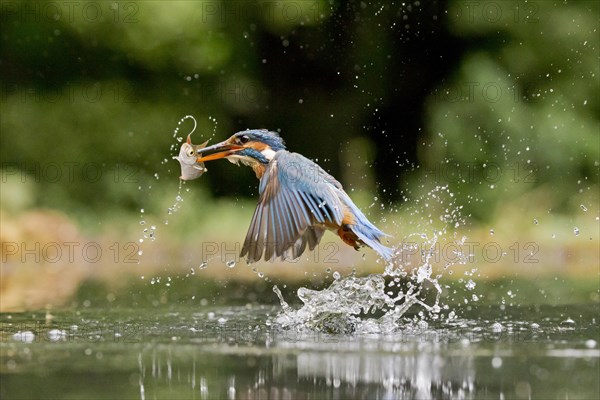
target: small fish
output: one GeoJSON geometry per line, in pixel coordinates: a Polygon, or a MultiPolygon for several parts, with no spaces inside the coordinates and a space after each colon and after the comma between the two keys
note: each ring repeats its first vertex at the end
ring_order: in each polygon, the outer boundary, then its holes
{"type": "Polygon", "coordinates": [[[181,173],[180,180],[193,180],[199,178],[203,173],[207,171],[203,162],[198,162],[197,151],[207,146],[208,141],[198,145],[193,145],[191,142],[191,133],[187,136],[187,140],[181,146],[180,151],[178,156],[174,156],[173,159],[179,161],[181,168],[181,173]]]}

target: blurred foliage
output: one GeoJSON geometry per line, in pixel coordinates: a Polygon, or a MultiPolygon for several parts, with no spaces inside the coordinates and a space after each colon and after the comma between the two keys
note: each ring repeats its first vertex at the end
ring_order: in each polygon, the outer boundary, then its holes
{"type": "Polygon", "coordinates": [[[544,202],[547,209],[565,211],[571,198],[578,193],[587,192],[597,200],[598,171],[600,156],[600,104],[598,94],[599,65],[597,59],[600,40],[598,33],[598,2],[571,3],[558,7],[552,2],[471,4],[469,15],[465,3],[455,2],[450,9],[451,30],[460,36],[480,43],[467,51],[458,70],[450,76],[448,82],[437,89],[429,100],[429,134],[432,142],[420,153],[424,167],[451,187],[459,196],[461,204],[468,204],[468,210],[481,220],[491,216],[490,210],[540,187],[552,188],[544,202]],[[473,16],[470,23],[464,24],[460,17],[473,16]]]}
{"type": "MultiPolygon", "coordinates": [[[[501,202],[515,199],[527,192],[550,186],[548,204],[554,209],[568,209],[569,198],[577,192],[597,190],[599,149],[598,47],[598,2],[557,3],[544,1],[520,2],[411,1],[404,3],[311,0],[301,1],[208,1],[79,2],[3,1],[1,9],[1,138],[2,186],[2,207],[13,210],[25,207],[50,207],[87,215],[125,210],[136,212],[151,200],[160,205],[171,200],[179,166],[171,160],[174,130],[182,116],[193,113],[200,123],[194,141],[212,137],[218,141],[241,129],[264,127],[281,131],[290,149],[315,159],[352,189],[363,205],[376,195],[390,202],[415,198],[437,185],[449,184],[468,214],[484,221],[501,202]]],[[[255,196],[257,183],[251,171],[216,162],[197,184],[219,196],[255,196]]],[[[186,121],[178,135],[192,128],[186,121]]]]}

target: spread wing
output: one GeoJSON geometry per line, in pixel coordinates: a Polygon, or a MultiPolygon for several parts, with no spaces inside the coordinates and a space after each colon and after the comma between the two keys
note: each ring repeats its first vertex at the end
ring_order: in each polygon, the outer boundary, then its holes
{"type": "Polygon", "coordinates": [[[341,184],[323,170],[315,163],[296,153],[279,151],[268,165],[260,181],[258,205],[254,213],[241,253],[242,257],[246,255],[249,263],[260,260],[264,252],[264,260],[270,260],[280,256],[283,260],[298,258],[308,246],[311,251],[318,244],[327,226],[340,226],[343,218],[343,204],[337,194],[343,190],[341,184]]]}

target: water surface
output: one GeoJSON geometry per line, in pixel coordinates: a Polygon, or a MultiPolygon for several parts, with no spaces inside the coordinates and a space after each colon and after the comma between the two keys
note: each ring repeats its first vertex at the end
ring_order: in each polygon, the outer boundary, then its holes
{"type": "Polygon", "coordinates": [[[500,399],[504,398],[589,399],[599,397],[598,304],[579,305],[514,307],[483,307],[449,321],[425,321],[407,314],[396,331],[385,333],[328,334],[315,330],[285,329],[275,323],[280,306],[232,306],[178,307],[143,309],[92,309],[56,312],[49,318],[45,312],[1,314],[2,337],[0,362],[2,398],[69,398],[208,399],[219,398],[244,399],[267,398],[433,398],[500,399]]]}

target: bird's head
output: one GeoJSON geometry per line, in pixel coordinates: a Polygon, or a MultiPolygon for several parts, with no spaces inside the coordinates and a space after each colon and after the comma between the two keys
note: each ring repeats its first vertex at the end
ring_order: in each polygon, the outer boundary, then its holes
{"type": "Polygon", "coordinates": [[[203,162],[225,158],[234,163],[242,162],[247,165],[254,166],[258,164],[268,164],[274,156],[277,151],[284,150],[285,146],[283,140],[277,133],[262,129],[263,130],[249,130],[238,132],[233,135],[225,141],[197,150],[198,162],[203,162]]]}

